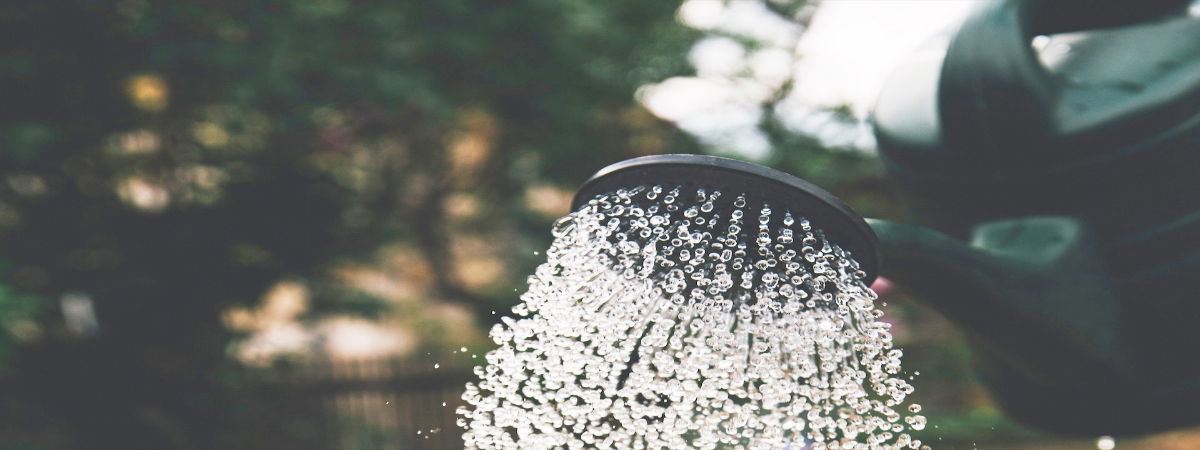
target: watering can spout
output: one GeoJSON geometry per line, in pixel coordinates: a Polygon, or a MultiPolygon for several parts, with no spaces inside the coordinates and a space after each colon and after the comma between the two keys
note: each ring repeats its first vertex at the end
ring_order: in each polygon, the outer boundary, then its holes
{"type": "Polygon", "coordinates": [[[1077,386],[1082,379],[1116,383],[1134,376],[1125,351],[1121,329],[1119,305],[1086,226],[1076,218],[1047,216],[985,222],[975,227],[969,244],[922,226],[867,219],[879,239],[883,275],[959,324],[992,361],[982,364],[986,378],[989,368],[1018,372],[1023,381],[1051,386],[1077,386]]]}

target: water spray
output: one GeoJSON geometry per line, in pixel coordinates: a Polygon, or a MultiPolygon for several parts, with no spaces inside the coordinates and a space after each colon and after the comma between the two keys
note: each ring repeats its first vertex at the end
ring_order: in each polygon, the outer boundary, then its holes
{"type": "Polygon", "coordinates": [[[875,278],[878,262],[876,237],[863,219],[826,191],[782,172],[735,160],[699,155],[661,155],[633,159],[603,169],[580,189],[573,212],[556,223],[547,262],[538,268],[520,305],[490,333],[499,348],[486,356],[488,365],[478,369],[479,382],[468,386],[463,411],[464,440],[469,448],[800,448],[923,448],[910,433],[925,427],[920,405],[905,403],[913,388],[901,366],[902,350],[895,347],[868,284],[875,278]]]}

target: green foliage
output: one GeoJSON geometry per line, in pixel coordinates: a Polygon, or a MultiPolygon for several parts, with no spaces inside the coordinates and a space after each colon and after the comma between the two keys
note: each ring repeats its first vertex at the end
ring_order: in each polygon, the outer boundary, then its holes
{"type": "Polygon", "coordinates": [[[28,330],[32,325],[33,318],[40,310],[42,303],[38,297],[25,293],[20,292],[15,288],[11,286],[0,284],[0,375],[5,374],[10,365],[11,354],[19,340],[22,329],[28,330]]]}
{"type": "Polygon", "coordinates": [[[44,124],[33,122],[24,122],[10,124],[2,132],[2,149],[7,152],[14,158],[21,160],[30,160],[46,147],[51,144],[55,137],[55,131],[50,127],[44,124]]]}
{"type": "Polygon", "coordinates": [[[252,305],[279,280],[303,280],[315,294],[312,314],[383,314],[378,298],[341,291],[333,269],[350,264],[374,264],[377,249],[400,243],[413,250],[431,277],[426,297],[472,309],[482,321],[517,299],[512,289],[537,261],[552,214],[525,200],[530,189],[563,189],[606,163],[643,153],[695,150],[691,140],[644,111],[632,97],[637,86],[689,71],[684,56],[696,34],[674,22],[676,2],[547,0],[521,2],[320,0],[109,2],[80,0],[59,2],[17,1],[0,5],[0,24],[12,37],[0,45],[0,200],[0,253],[14,264],[0,288],[0,323],[32,320],[42,338],[17,346],[7,333],[0,340],[0,354],[12,352],[29,391],[76,434],[72,439],[128,448],[207,448],[227,438],[230,391],[220,378],[229,365],[226,347],[234,335],[221,324],[221,313],[235,305],[252,305]],[[94,337],[72,335],[49,300],[71,290],[86,293],[94,302],[100,330],[94,337]],[[452,250],[463,238],[484,241],[503,269],[497,279],[463,282],[463,254],[452,250]],[[447,204],[466,198],[475,210],[450,215],[447,204]]]}

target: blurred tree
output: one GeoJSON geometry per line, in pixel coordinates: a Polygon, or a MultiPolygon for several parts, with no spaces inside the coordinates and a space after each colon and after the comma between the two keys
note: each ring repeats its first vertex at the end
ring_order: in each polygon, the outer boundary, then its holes
{"type": "MultiPolygon", "coordinates": [[[[315,0],[215,1],[74,0],[57,2],[19,1],[0,4],[0,25],[8,36],[0,50],[0,271],[0,370],[29,390],[28,404],[62,424],[64,448],[228,448],[238,416],[229,387],[234,373],[225,351],[232,334],[221,323],[221,313],[232,305],[252,303],[280,279],[302,279],[320,285],[337,261],[368,258],[382,242],[411,242],[430,269],[437,298],[469,306],[487,320],[490,311],[515,302],[512,289],[536,259],[527,249],[542,247],[549,219],[564,212],[562,183],[574,183],[605,163],[644,153],[693,150],[692,140],[645,112],[632,97],[638,86],[689,70],[683,55],[696,35],[673,20],[678,3],[636,0],[426,1],[315,0]],[[510,271],[491,278],[461,267],[456,244],[473,239],[490,243],[510,271]]],[[[314,302],[337,303],[338,290],[323,289],[314,302]]]]}

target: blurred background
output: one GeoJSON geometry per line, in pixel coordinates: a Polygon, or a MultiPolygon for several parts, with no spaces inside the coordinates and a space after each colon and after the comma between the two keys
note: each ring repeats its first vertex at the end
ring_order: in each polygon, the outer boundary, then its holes
{"type": "MultiPolygon", "coordinates": [[[[865,117],[883,78],[896,60],[928,39],[938,39],[971,5],[971,1],[586,0],[264,0],[260,1],[28,0],[0,4],[0,165],[0,449],[461,449],[453,415],[461,390],[490,344],[485,332],[513,307],[550,239],[550,222],[567,212],[575,188],[599,167],[623,159],[653,153],[709,153],[763,163],[803,177],[839,195],[865,216],[905,220],[905,206],[883,173],[865,117]]],[[[953,325],[885,285],[883,300],[931,425],[918,437],[937,448],[1112,448],[1108,437],[1053,437],[1011,422],[998,412],[970,373],[967,346],[953,325]]],[[[1200,431],[1181,431],[1115,442],[1118,448],[1199,448],[1200,431]]]]}

